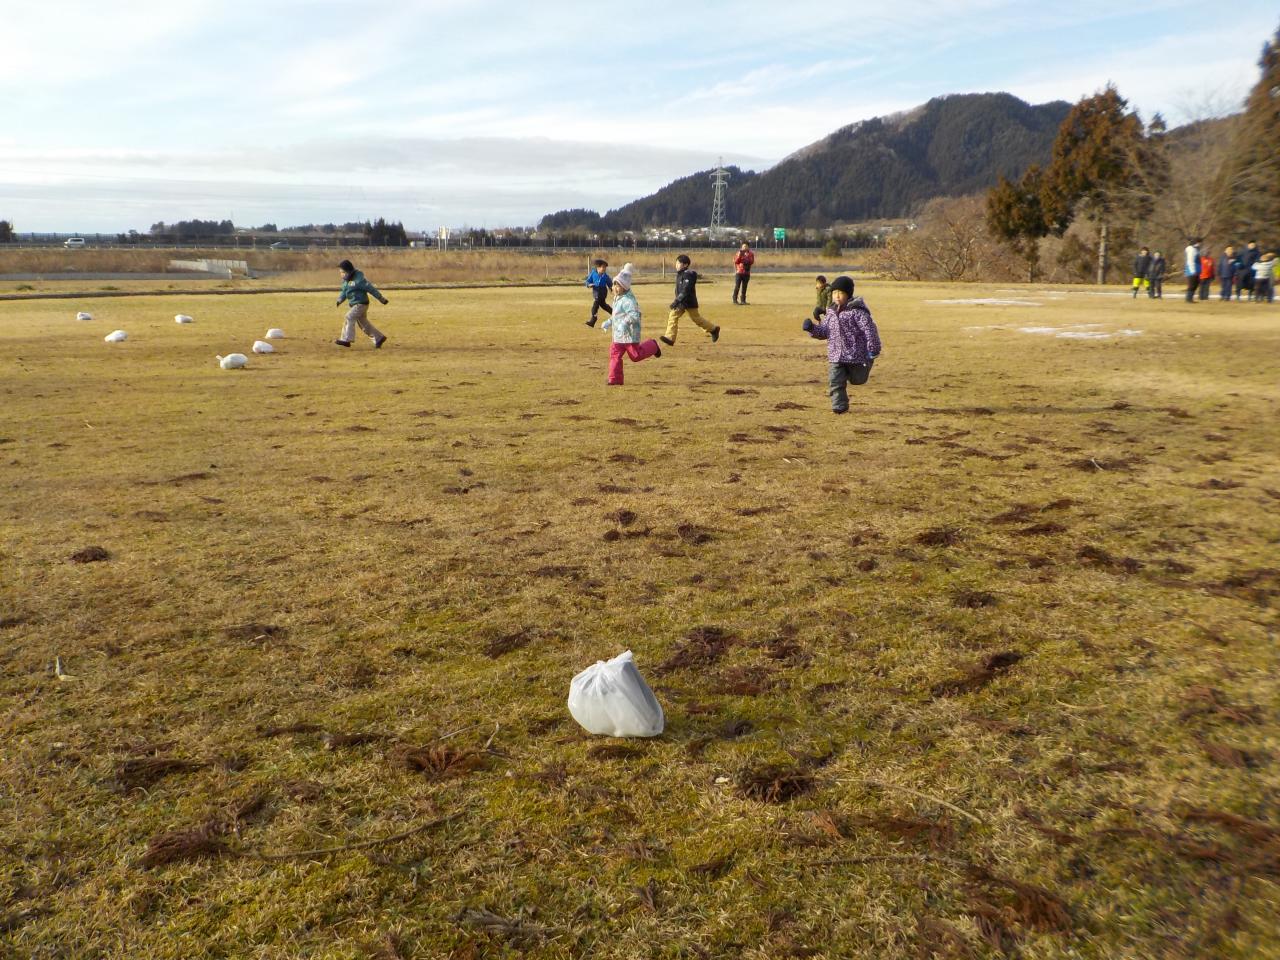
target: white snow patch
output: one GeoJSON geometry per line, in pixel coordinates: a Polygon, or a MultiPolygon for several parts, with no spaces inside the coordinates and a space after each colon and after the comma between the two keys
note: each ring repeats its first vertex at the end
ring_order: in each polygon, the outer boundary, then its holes
{"type": "Polygon", "coordinates": [[[122,342],[127,339],[127,333],[123,330],[115,330],[104,337],[104,342],[113,343],[122,342]]]}

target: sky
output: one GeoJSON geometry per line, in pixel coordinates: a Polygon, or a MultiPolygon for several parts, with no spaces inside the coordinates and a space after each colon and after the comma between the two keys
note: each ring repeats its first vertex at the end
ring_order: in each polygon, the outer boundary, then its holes
{"type": "Polygon", "coordinates": [[[191,218],[288,225],[389,218],[412,230],[533,225],[546,213],[575,206],[605,211],[652,192],[675,178],[724,163],[760,170],[849,122],[900,111],[951,93],[1007,91],[1033,103],[1079,99],[1112,82],[1145,118],[1158,111],[1174,124],[1236,109],[1256,79],[1258,53],[1280,23],[1276,0],[1237,0],[1226,17],[1203,3],[1077,2],[1042,7],[1015,0],[883,4],[741,0],[640,5],[468,0],[93,0],[0,0],[5,43],[0,62],[0,95],[8,120],[0,129],[0,215],[21,232],[114,232],[191,218]]]}

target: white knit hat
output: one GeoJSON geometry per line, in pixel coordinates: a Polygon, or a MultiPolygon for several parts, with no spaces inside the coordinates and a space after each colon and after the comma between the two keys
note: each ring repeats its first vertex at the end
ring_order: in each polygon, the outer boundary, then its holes
{"type": "Polygon", "coordinates": [[[615,276],[614,282],[621,286],[624,291],[630,291],[632,284],[632,275],[633,269],[632,264],[628,261],[615,276]]]}

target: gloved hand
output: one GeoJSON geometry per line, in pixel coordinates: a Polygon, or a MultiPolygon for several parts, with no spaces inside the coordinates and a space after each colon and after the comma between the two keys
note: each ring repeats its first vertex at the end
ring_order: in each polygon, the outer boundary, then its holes
{"type": "Polygon", "coordinates": [[[337,299],[335,306],[340,307],[343,305],[344,301],[343,299],[339,299],[338,301],[337,299]]]}
{"type": "Polygon", "coordinates": [[[807,332],[811,332],[815,326],[814,322],[809,318],[805,318],[802,324],[802,328],[807,332]]]}
{"type": "Polygon", "coordinates": [[[384,305],[388,305],[389,303],[389,299],[385,298],[383,298],[380,302],[384,305]]]}

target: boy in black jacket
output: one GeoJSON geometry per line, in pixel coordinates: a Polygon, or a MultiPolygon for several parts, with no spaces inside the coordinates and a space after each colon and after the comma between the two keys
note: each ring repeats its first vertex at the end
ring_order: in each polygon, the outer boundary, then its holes
{"type": "Polygon", "coordinates": [[[686,314],[701,328],[708,332],[713,342],[718,340],[721,327],[713,325],[702,317],[699,311],[696,290],[698,273],[690,268],[691,261],[688,255],[682,254],[677,257],[678,266],[675,283],[675,298],[671,304],[665,332],[659,339],[668,346],[674,345],[677,337],[679,319],[686,314]]]}
{"type": "Polygon", "coordinates": [[[1148,296],[1153,299],[1162,299],[1162,286],[1166,268],[1166,261],[1160,251],[1155,251],[1151,261],[1148,273],[1149,284],[1148,289],[1148,296]]]}
{"type": "Polygon", "coordinates": [[[1133,269],[1132,295],[1135,300],[1141,287],[1149,290],[1150,286],[1149,274],[1152,260],[1148,248],[1144,246],[1134,260],[1133,269]]]}

